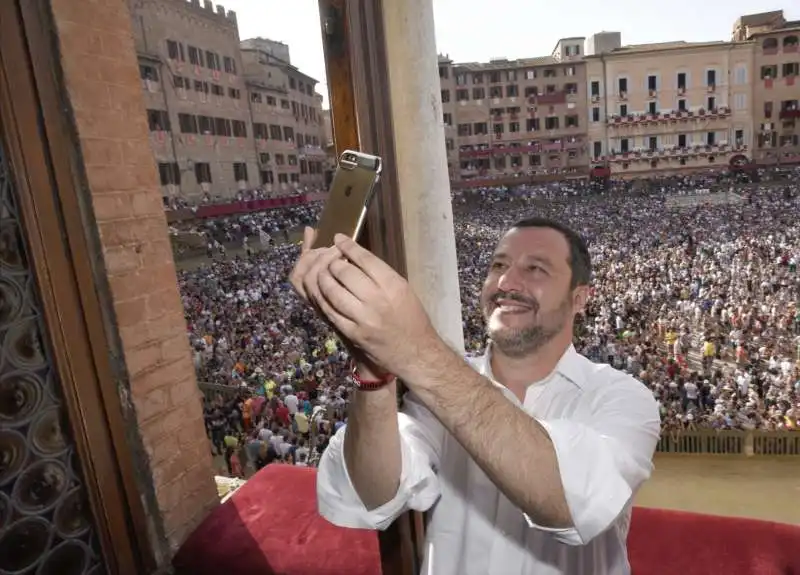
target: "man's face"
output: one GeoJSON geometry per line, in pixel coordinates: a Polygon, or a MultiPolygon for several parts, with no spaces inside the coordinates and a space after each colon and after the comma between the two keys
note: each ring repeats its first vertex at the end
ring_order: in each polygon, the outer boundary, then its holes
{"type": "Polygon", "coordinates": [[[588,289],[584,285],[571,291],[570,284],[572,275],[569,262],[570,254],[568,242],[560,232],[549,228],[513,228],[503,237],[496,248],[482,292],[481,303],[489,337],[503,354],[513,357],[520,357],[534,352],[564,329],[571,329],[574,316],[585,304],[588,289]]]}

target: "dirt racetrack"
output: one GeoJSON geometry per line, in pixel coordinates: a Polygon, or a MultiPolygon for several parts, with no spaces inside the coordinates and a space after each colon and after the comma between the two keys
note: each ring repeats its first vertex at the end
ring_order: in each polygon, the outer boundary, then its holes
{"type": "Polygon", "coordinates": [[[636,499],[638,505],[731,516],[738,516],[777,521],[800,525],[800,457],[779,457],[775,458],[720,456],[676,455],[657,455],[655,461],[656,470],[650,480],[642,487],[636,499]]]}

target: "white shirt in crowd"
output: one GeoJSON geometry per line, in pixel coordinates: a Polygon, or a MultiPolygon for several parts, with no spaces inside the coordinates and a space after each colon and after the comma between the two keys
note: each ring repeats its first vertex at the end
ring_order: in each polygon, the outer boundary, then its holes
{"type": "MultiPolygon", "coordinates": [[[[368,512],[354,490],[342,455],[346,425],[332,439],[321,460],[316,490],[320,513],[337,526],[384,529],[406,509],[433,510],[426,536],[424,575],[625,575],[630,573],[626,545],[633,496],[652,471],[652,456],[659,436],[660,420],[656,400],[645,386],[633,378],[606,365],[593,364],[570,347],[549,377],[528,387],[523,404],[506,388],[498,384],[508,399],[539,421],[549,434],[556,451],[562,482],[575,527],[560,529],[537,526],[498,489],[461,446],[419,402],[407,395],[399,420],[403,464],[401,481],[395,498],[378,508],[368,512]]],[[[492,380],[488,353],[470,361],[475,369],[492,380]]]]}
{"type": "Polygon", "coordinates": [[[290,414],[294,415],[297,412],[299,400],[294,394],[290,394],[284,397],[284,402],[290,414]]]}

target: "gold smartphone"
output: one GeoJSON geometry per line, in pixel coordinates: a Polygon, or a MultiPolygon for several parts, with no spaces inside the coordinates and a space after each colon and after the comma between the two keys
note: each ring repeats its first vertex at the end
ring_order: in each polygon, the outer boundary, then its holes
{"type": "Polygon", "coordinates": [[[349,150],[341,154],[336,172],[332,181],[328,197],[317,226],[314,248],[333,246],[335,234],[345,234],[357,241],[365,221],[369,204],[373,196],[375,184],[379,181],[382,165],[380,157],[349,150]]]}

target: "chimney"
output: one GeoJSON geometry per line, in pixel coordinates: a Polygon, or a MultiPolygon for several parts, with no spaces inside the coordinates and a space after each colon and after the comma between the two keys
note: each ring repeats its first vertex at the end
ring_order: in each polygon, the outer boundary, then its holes
{"type": "Polygon", "coordinates": [[[223,18],[226,14],[226,11],[224,7],[224,6],[218,4],[217,6],[216,4],[216,10],[217,14],[223,16],[223,18]]]}
{"type": "Polygon", "coordinates": [[[214,9],[213,2],[212,0],[204,0],[204,7],[205,9],[213,12],[214,9]]]}

